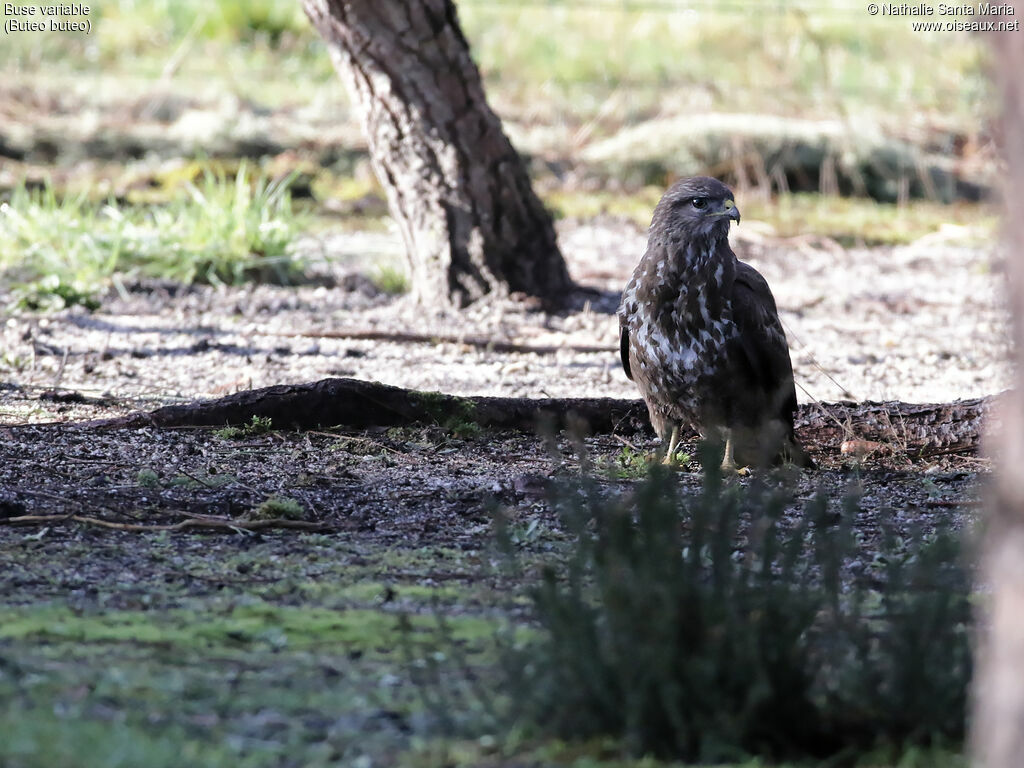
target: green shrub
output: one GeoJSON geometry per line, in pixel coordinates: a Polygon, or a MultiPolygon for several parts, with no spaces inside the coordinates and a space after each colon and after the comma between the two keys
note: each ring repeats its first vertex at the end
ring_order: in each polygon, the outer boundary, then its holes
{"type": "Polygon", "coordinates": [[[686,497],[670,473],[655,465],[631,498],[611,499],[591,481],[562,490],[553,501],[575,544],[565,563],[548,567],[531,595],[538,630],[526,644],[507,644],[503,653],[503,686],[512,701],[507,720],[520,730],[571,739],[615,737],[632,753],[701,761],[736,760],[752,754],[776,758],[824,757],[958,743],[963,734],[966,692],[971,669],[969,583],[954,534],[884,536],[879,551],[869,555],[852,534],[857,499],[847,499],[841,513],[819,493],[796,517],[784,514],[792,496],[776,488],[723,483],[716,470],[709,470],[702,493],[686,497]]]}

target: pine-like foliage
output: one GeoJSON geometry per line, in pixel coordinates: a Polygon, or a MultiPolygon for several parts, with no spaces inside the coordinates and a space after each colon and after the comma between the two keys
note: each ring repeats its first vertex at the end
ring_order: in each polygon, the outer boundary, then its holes
{"type": "Polygon", "coordinates": [[[956,534],[898,536],[890,530],[870,553],[855,537],[856,498],[832,505],[820,493],[795,514],[791,494],[764,486],[728,484],[711,469],[700,493],[685,495],[675,478],[657,468],[627,497],[614,499],[589,481],[562,487],[553,498],[574,545],[565,561],[547,568],[532,596],[538,630],[526,643],[508,644],[503,653],[504,688],[512,701],[510,719],[521,729],[568,738],[615,737],[633,752],[687,760],[722,761],[754,754],[772,757],[814,757],[933,744],[957,744],[963,736],[967,685],[971,674],[969,582],[956,534]]]}

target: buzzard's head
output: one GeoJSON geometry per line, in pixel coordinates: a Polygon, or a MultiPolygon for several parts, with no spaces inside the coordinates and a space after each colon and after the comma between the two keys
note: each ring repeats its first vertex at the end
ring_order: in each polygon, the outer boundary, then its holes
{"type": "Polygon", "coordinates": [[[662,235],[673,239],[678,235],[687,240],[696,237],[727,238],[730,221],[740,222],[740,214],[735,202],[733,193],[725,184],[711,177],[691,177],[677,182],[663,196],[655,210],[651,226],[651,235],[662,235]]]}

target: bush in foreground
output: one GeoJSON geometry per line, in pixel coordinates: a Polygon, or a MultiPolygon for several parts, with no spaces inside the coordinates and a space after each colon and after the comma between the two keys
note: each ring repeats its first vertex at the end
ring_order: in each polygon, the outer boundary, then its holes
{"type": "Polygon", "coordinates": [[[798,514],[786,513],[789,495],[774,489],[724,484],[717,472],[709,471],[702,493],[684,497],[675,479],[656,468],[629,499],[611,500],[592,483],[560,491],[554,501],[575,544],[565,563],[547,568],[532,596],[539,631],[526,643],[508,644],[503,653],[503,681],[511,701],[510,720],[528,732],[576,739],[609,736],[620,739],[632,753],[701,761],[735,760],[753,754],[776,758],[851,756],[879,750],[901,752],[916,745],[955,745],[963,738],[967,684],[971,673],[969,581],[954,534],[898,536],[890,530],[872,553],[857,541],[852,528],[857,500],[848,498],[840,513],[819,494],[798,514]]]}

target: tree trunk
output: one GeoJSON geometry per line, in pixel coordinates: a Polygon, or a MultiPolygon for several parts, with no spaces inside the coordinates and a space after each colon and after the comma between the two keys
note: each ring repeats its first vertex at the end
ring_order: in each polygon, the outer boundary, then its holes
{"type": "Polygon", "coordinates": [[[556,242],[552,219],[532,190],[524,164],[502,130],[500,121],[486,102],[479,71],[471,58],[452,0],[303,0],[305,11],[326,42],[335,67],[346,84],[366,133],[374,169],[386,192],[391,211],[404,237],[414,292],[426,304],[461,307],[488,294],[522,293],[558,303],[572,285],[556,242]]]}
{"type": "MultiPolygon", "coordinates": [[[[991,589],[985,609],[979,614],[980,638],[975,680],[972,737],[974,765],[980,768],[1017,768],[1024,763],[1024,218],[1020,210],[1024,202],[1024,46],[1020,31],[991,33],[994,55],[992,69],[1003,100],[1002,139],[1007,165],[1007,182],[1005,190],[1005,256],[1008,296],[1011,308],[1016,372],[1015,386],[1001,404],[1001,428],[994,432],[989,448],[996,463],[982,567],[983,580],[991,589]]],[[[995,21],[1013,20],[1002,16],[995,21]]]]}

